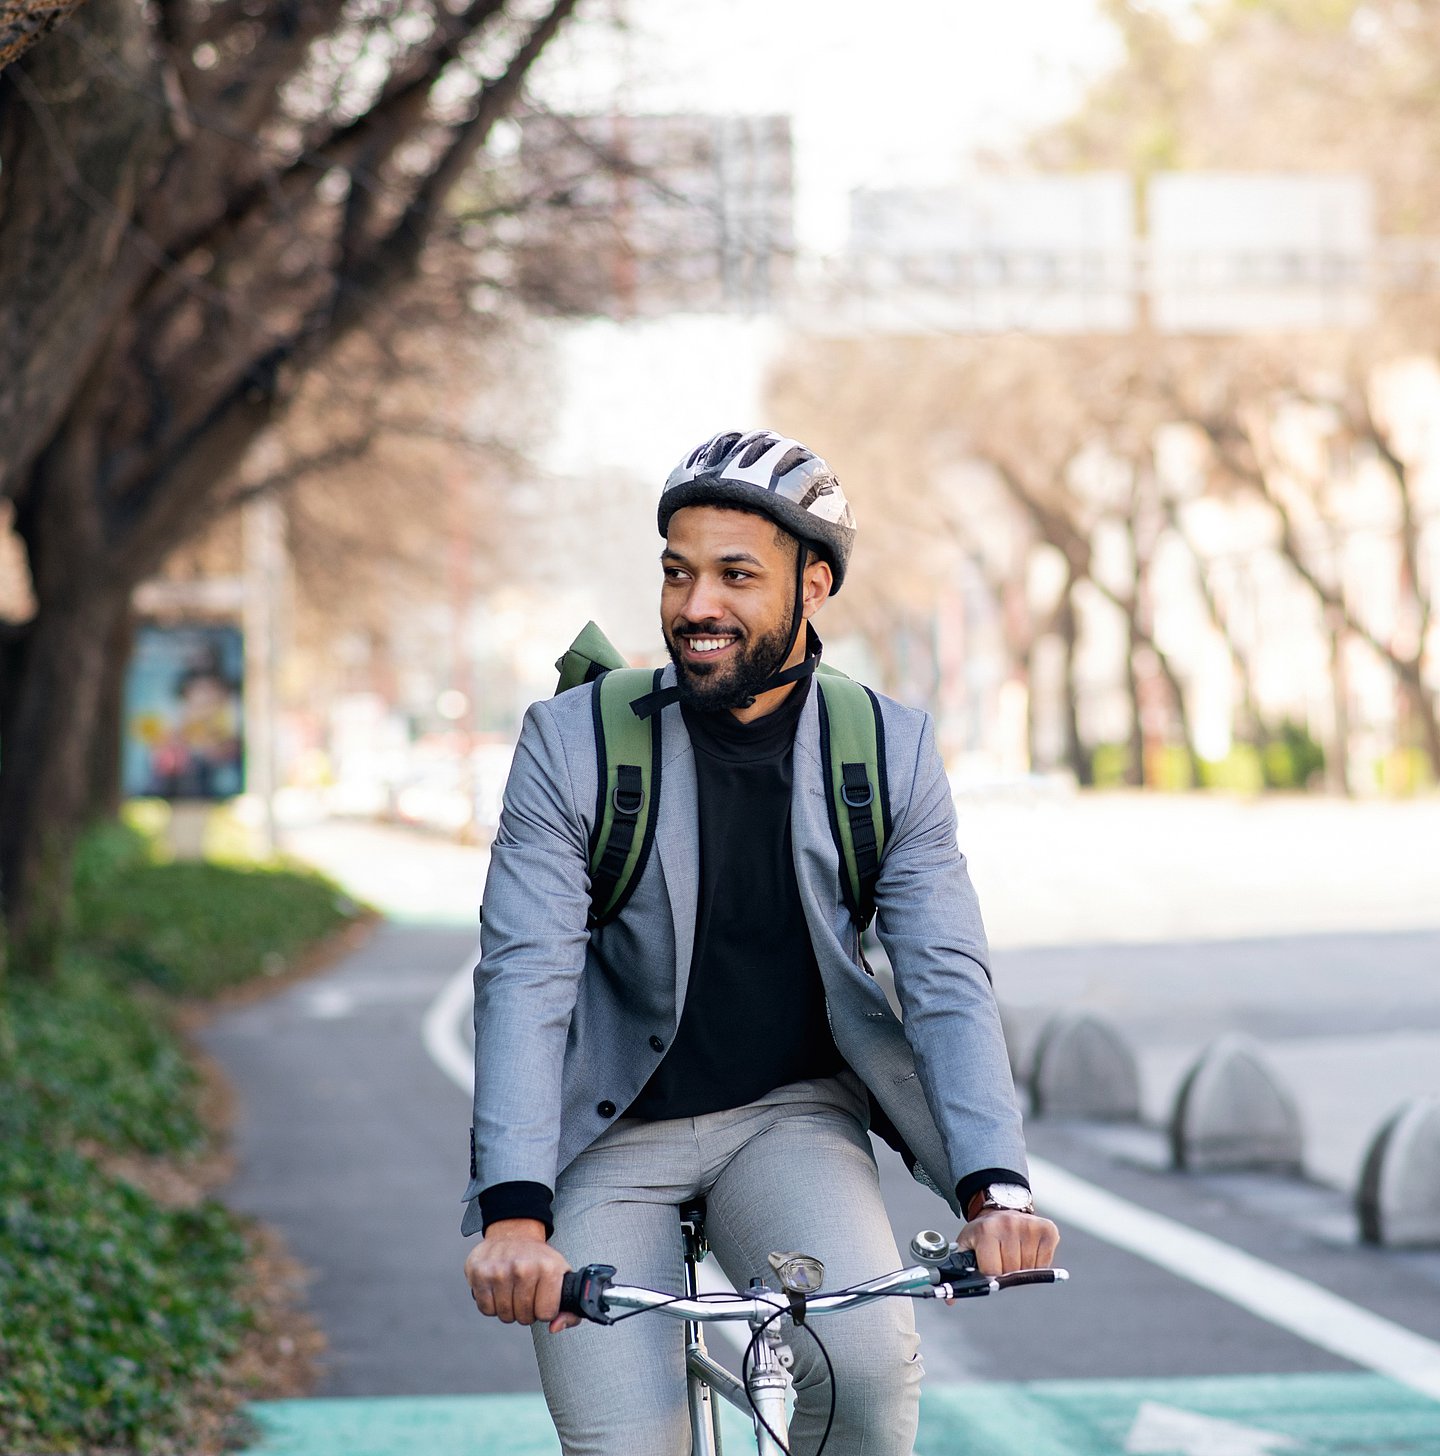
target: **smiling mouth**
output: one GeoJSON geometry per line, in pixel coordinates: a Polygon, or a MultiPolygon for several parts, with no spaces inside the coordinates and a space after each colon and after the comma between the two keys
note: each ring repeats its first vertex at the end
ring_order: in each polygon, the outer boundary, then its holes
{"type": "Polygon", "coordinates": [[[740,641],[738,635],[706,634],[680,634],[680,639],[686,661],[697,663],[716,661],[726,655],[728,651],[740,641]]]}

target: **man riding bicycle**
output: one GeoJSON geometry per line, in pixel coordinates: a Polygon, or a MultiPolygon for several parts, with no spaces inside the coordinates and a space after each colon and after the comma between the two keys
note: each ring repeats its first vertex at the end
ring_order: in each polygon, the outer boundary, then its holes
{"type": "MultiPolygon", "coordinates": [[[[873,891],[878,933],[891,962],[903,1023],[865,963],[832,818],[812,616],[844,582],[856,531],[848,502],[827,463],[795,441],[767,432],[719,434],[685,455],[660,495],[661,625],[672,664],[637,709],[658,719],[653,842],[616,915],[594,916],[590,854],[605,809],[595,684],[531,706],[519,739],[485,889],[481,961],[475,973],[476,1071],[473,1162],[464,1232],[484,1231],[465,1266],[480,1311],[531,1326],[546,1399],[565,1451],[670,1456],[688,1445],[683,1346],[673,1326],[640,1320],[603,1330],[558,1313],[561,1275],[572,1265],[611,1261],[634,1283],[678,1289],[682,1273],[677,1206],[704,1197],[711,1248],[737,1288],[766,1273],[773,1249],[818,1254],[836,1287],[899,1265],[867,1132],[874,1126],[965,1223],[958,1239],[990,1274],[1050,1264],[1059,1235],[1030,1205],[1021,1127],[989,976],[984,928],[957,842],[953,806],[929,716],[873,694],[889,828],[873,891]]],[[[908,1453],[914,1441],[921,1367],[910,1304],[891,1299],[835,1320],[825,1335],[839,1397],[829,1452],[908,1453]]],[[[791,1450],[814,1451],[828,1414],[827,1372],[806,1342],[797,1342],[791,1450]]]]}

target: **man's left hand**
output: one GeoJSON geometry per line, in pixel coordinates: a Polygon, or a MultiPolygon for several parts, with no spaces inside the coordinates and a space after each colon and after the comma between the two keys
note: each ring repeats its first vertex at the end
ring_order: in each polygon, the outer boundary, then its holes
{"type": "Polygon", "coordinates": [[[959,1247],[973,1249],[980,1273],[991,1276],[1027,1269],[1048,1267],[1052,1264],[1059,1240],[1059,1232],[1055,1224],[1037,1214],[991,1208],[979,1213],[964,1226],[957,1237],[959,1247]]]}

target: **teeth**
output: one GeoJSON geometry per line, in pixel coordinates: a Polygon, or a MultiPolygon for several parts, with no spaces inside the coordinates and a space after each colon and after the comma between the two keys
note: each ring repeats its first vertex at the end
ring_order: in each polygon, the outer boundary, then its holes
{"type": "Polygon", "coordinates": [[[689,640],[689,645],[694,652],[710,652],[719,650],[729,645],[733,639],[727,638],[721,638],[705,639],[693,638],[689,640]]]}

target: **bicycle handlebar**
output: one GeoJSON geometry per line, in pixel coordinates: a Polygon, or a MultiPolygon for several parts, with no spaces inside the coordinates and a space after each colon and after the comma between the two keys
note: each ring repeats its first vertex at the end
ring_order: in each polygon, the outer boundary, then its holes
{"type": "MultiPolygon", "coordinates": [[[[701,1322],[756,1320],[793,1310],[791,1299],[767,1287],[703,1298],[674,1297],[661,1291],[614,1284],[615,1266],[594,1263],[563,1275],[560,1310],[599,1324],[612,1324],[617,1316],[612,1311],[656,1310],[674,1317],[701,1322]]],[[[803,1300],[805,1318],[852,1308],[889,1296],[950,1299],[986,1296],[1010,1287],[1061,1282],[1069,1278],[1067,1270],[1054,1268],[1023,1270],[991,1277],[977,1273],[969,1250],[954,1260],[938,1266],[915,1265],[829,1295],[819,1295],[803,1300]]]]}

